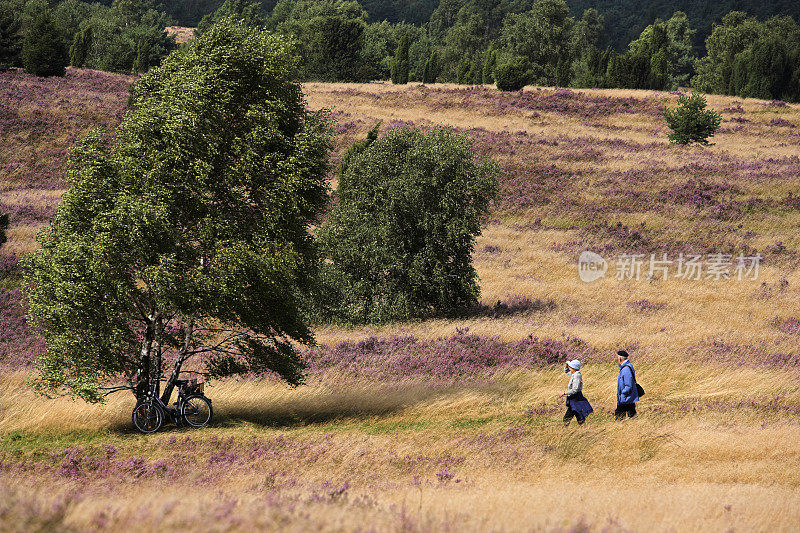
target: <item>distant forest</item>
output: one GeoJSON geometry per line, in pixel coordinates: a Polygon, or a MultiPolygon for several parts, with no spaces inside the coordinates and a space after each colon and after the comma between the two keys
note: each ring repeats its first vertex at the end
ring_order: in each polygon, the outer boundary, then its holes
{"type": "MultiPolygon", "coordinates": [[[[712,24],[721,22],[723,16],[732,11],[742,11],[763,20],[779,15],[788,15],[800,20],[800,1],[796,0],[565,0],[572,17],[579,17],[586,9],[595,8],[604,19],[606,24],[607,43],[617,50],[622,50],[648,26],[658,18],[669,19],[675,11],[683,11],[697,31],[695,42],[698,52],[704,52],[706,38],[711,34],[712,24]]],[[[368,15],[370,22],[381,22],[385,20],[394,24],[402,22],[418,25],[427,24],[441,0],[358,0],[368,15]]],[[[213,12],[222,4],[224,0],[167,0],[162,2],[163,10],[170,15],[182,26],[196,26],[203,16],[213,12]]],[[[485,0],[479,3],[495,6],[500,11],[512,11],[532,2],[522,2],[511,0],[485,0]]],[[[264,12],[270,14],[278,0],[265,0],[260,3],[264,12]]],[[[463,0],[455,3],[465,5],[469,1],[463,0]]]]}
{"type": "Polygon", "coordinates": [[[503,90],[515,90],[527,84],[569,87],[610,87],[663,90],[691,87],[699,91],[789,101],[800,101],[800,0],[555,0],[224,0],[115,0],[105,3],[76,0],[0,0],[0,67],[20,66],[39,75],[59,75],[67,64],[117,72],[145,72],[178,45],[164,30],[169,25],[191,26],[201,33],[221,17],[232,17],[249,25],[280,34],[292,42],[301,60],[303,80],[360,81],[391,79],[395,84],[418,80],[426,83],[495,84],[503,90]]]}

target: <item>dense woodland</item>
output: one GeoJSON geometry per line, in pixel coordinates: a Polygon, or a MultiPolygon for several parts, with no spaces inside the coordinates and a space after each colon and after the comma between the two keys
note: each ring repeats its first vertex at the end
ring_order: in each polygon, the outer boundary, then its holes
{"type": "Polygon", "coordinates": [[[690,86],[700,91],[770,99],[800,101],[800,3],[788,0],[761,2],[754,0],[425,0],[283,0],[259,2],[250,0],[156,2],[152,0],[116,0],[109,4],[67,0],[49,3],[45,0],[0,0],[0,67],[20,66],[38,75],[59,75],[67,64],[117,72],[145,72],[178,45],[164,30],[169,25],[192,25],[202,34],[215,21],[228,15],[249,25],[264,27],[293,41],[302,64],[302,78],[326,81],[363,81],[387,78],[398,84],[413,81],[471,84],[496,83],[500,89],[515,90],[526,84],[580,87],[612,87],[669,90],[690,86]]]}

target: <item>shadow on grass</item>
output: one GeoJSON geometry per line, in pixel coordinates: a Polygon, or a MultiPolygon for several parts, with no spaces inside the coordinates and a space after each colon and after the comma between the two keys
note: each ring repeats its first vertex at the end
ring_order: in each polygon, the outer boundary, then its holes
{"type": "Polygon", "coordinates": [[[220,402],[220,407],[215,413],[214,427],[231,427],[243,422],[265,427],[297,427],[341,421],[362,421],[396,414],[416,405],[465,391],[498,392],[499,384],[481,384],[446,386],[435,387],[419,385],[409,386],[375,387],[356,387],[350,390],[315,392],[311,395],[286,398],[256,406],[251,402],[220,402]]]}
{"type": "Polygon", "coordinates": [[[478,304],[473,306],[451,310],[443,315],[443,318],[458,318],[462,319],[471,318],[480,318],[484,317],[493,318],[499,318],[503,317],[536,312],[548,312],[556,309],[556,303],[552,300],[533,299],[522,296],[515,296],[503,301],[498,300],[494,305],[478,304]]]}

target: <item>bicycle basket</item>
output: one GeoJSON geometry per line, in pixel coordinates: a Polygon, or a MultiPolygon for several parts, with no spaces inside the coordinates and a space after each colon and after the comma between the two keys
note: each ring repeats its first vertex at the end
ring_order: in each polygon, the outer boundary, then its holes
{"type": "Polygon", "coordinates": [[[204,390],[204,382],[200,382],[198,383],[197,379],[192,379],[186,386],[186,394],[203,394],[204,390]]]}

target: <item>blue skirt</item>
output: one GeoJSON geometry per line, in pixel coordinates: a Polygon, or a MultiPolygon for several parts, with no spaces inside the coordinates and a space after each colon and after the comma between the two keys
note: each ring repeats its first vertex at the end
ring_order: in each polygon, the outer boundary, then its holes
{"type": "Polygon", "coordinates": [[[567,398],[567,407],[578,414],[584,418],[593,412],[593,408],[585,397],[581,393],[577,393],[567,398]]]}

